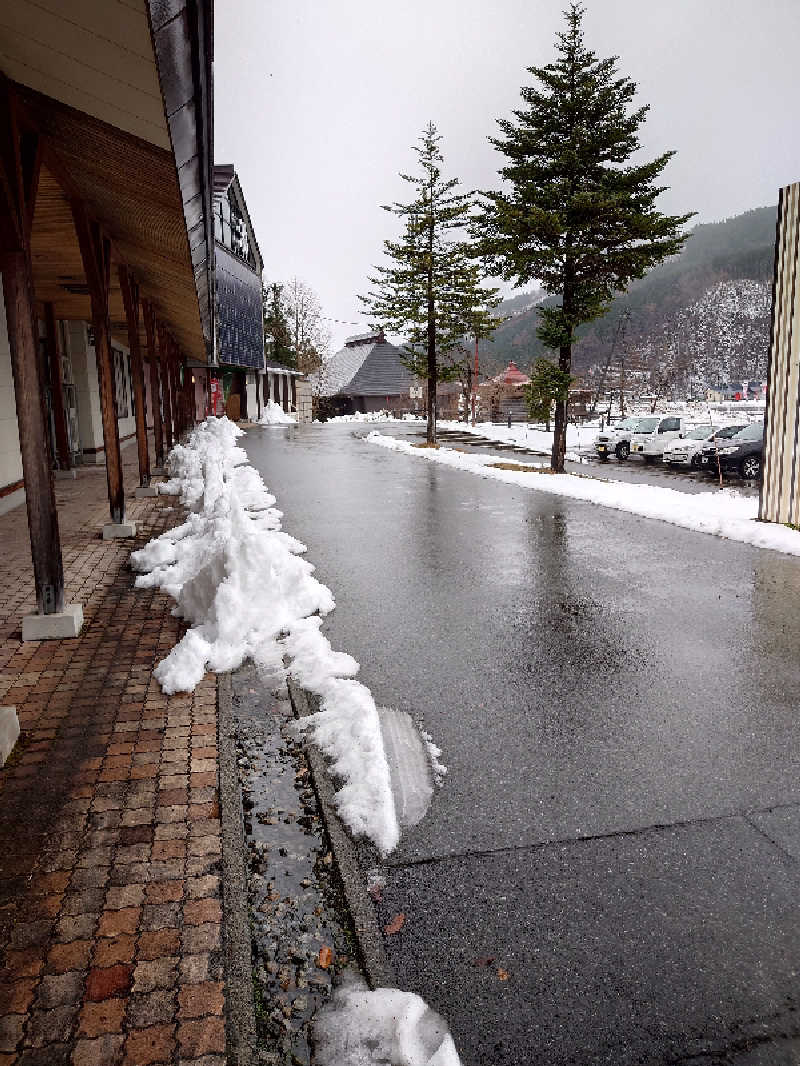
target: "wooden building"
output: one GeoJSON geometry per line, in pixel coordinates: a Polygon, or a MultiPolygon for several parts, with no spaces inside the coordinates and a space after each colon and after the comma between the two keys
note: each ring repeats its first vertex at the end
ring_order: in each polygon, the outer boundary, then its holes
{"type": "Polygon", "coordinates": [[[398,416],[421,409],[422,397],[421,389],[413,374],[403,363],[401,349],[386,341],[382,330],[349,337],[341,350],[327,360],[321,369],[310,376],[312,391],[321,413],[328,416],[383,411],[389,411],[398,416]]]}
{"type": "Polygon", "coordinates": [[[225,407],[230,417],[256,419],[260,414],[265,363],[262,298],[262,280],[263,262],[239,179],[232,164],[214,166],[213,178],[214,244],[216,290],[217,340],[216,355],[225,407]]]}
{"type": "Polygon", "coordinates": [[[196,409],[190,364],[204,368],[214,356],[214,283],[211,0],[165,3],[154,0],[83,0],[78,6],[32,0],[5,0],[0,57],[0,260],[5,312],[0,321],[0,499],[26,497],[38,612],[22,621],[25,640],[76,635],[83,619],[80,604],[66,605],[53,472],[68,475],[77,460],[103,461],[107,471],[109,518],[103,536],[129,536],[119,448],[127,435],[136,440],[141,493],[151,492],[150,477],[175,439],[192,424],[196,409]],[[147,421],[154,429],[154,455],[148,449],[147,421]]]}
{"type": "Polygon", "coordinates": [[[767,374],[763,469],[759,516],[761,520],[800,526],[800,270],[800,182],[780,189],[774,274],[772,322],[767,374]]]}

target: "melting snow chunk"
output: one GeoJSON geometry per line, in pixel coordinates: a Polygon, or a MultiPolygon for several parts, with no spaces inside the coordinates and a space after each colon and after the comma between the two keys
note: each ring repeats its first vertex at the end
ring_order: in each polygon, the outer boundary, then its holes
{"type": "Polygon", "coordinates": [[[445,1021],[416,994],[383,987],[369,992],[361,981],[336,990],[330,1004],[317,1014],[314,1023],[317,1066],[461,1066],[461,1062],[445,1021]]]}

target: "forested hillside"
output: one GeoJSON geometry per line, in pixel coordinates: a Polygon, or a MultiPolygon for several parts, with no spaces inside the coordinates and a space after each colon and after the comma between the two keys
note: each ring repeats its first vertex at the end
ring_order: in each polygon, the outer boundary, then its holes
{"type": "MultiPolygon", "coordinates": [[[[628,293],[617,297],[607,315],[582,329],[572,358],[576,373],[606,364],[616,339],[615,361],[622,347],[632,361],[645,361],[652,370],[675,361],[690,380],[731,376],[751,378],[763,377],[769,329],[770,295],[774,256],[776,207],[763,207],[722,222],[695,226],[681,254],[657,267],[643,279],[634,283],[628,293]],[[619,321],[627,313],[623,332],[619,321]]],[[[526,303],[539,302],[541,293],[522,294],[501,305],[500,313],[512,316],[496,331],[495,340],[481,345],[481,372],[491,375],[512,360],[527,371],[535,359],[546,352],[536,337],[537,317],[535,306],[522,310],[526,303]]]]}

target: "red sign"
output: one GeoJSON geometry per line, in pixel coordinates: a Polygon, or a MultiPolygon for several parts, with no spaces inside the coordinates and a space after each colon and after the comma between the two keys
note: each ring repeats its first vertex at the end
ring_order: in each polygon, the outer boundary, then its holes
{"type": "Polygon", "coordinates": [[[218,411],[218,405],[222,410],[222,389],[220,379],[212,378],[210,382],[210,413],[217,417],[218,411]]]}

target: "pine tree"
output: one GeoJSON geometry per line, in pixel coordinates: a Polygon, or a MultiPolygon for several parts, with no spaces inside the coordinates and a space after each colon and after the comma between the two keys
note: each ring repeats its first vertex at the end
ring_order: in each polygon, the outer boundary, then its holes
{"type": "Polygon", "coordinates": [[[526,387],[526,394],[529,416],[533,421],[545,423],[548,432],[550,428],[551,412],[553,405],[567,400],[569,387],[572,381],[571,375],[546,358],[539,358],[534,365],[529,383],[526,387]]]}
{"type": "MultiPolygon", "coordinates": [[[[520,89],[526,108],[514,112],[515,120],[498,120],[503,136],[489,140],[509,161],[499,172],[511,188],[485,194],[486,204],[478,225],[488,266],[521,285],[537,279],[559,303],[541,307],[538,335],[544,345],[558,353],[560,369],[569,376],[577,326],[605,314],[612,298],[656,264],[679,251],[686,237],[679,230],[692,215],[670,216],[659,213],[654,203],[664,188],[654,184],[674,152],[666,152],[650,162],[633,165],[628,162],[641,146],[637,135],[649,108],[631,109],[637,86],[617,73],[617,58],[600,59],[584,46],[582,5],[573,2],[565,13],[566,31],[557,35],[556,60],[546,66],[527,68],[538,84],[520,89]]],[[[562,471],[566,443],[567,397],[556,403],[552,469],[562,471]]]]}
{"type": "Polygon", "coordinates": [[[262,290],[262,296],[265,340],[269,347],[270,359],[276,363],[297,370],[297,359],[284,306],[283,285],[274,283],[262,290]]]}
{"type": "Polygon", "coordinates": [[[415,147],[421,171],[418,175],[400,174],[416,192],[410,203],[396,203],[383,207],[403,220],[404,226],[400,240],[383,242],[390,265],[378,267],[369,280],[374,289],[360,298],[370,314],[372,326],[407,335],[404,362],[414,374],[427,379],[427,441],[436,443],[436,394],[438,381],[455,379],[462,370],[466,353],[462,338],[473,328],[487,329],[496,290],[483,289],[472,243],[454,238],[453,232],[467,228],[474,197],[455,191],[459,180],[442,178],[441,138],[432,122],[423,132],[419,147],[415,147]]]}

